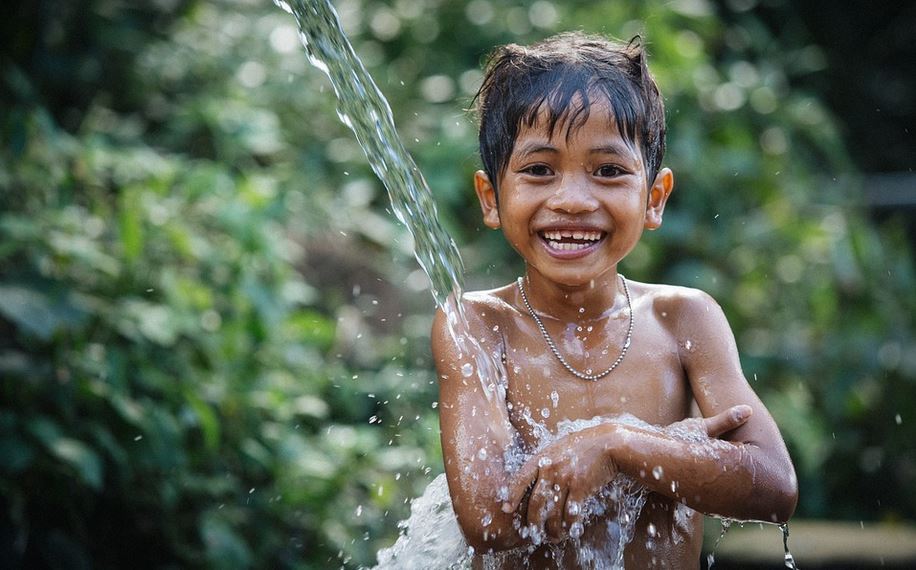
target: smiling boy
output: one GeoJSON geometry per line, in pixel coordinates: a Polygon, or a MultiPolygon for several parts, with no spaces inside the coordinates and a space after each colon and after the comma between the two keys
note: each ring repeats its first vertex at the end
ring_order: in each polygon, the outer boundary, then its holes
{"type": "Polygon", "coordinates": [[[624,554],[626,567],[698,568],[704,513],[749,520],[785,522],[793,513],[798,495],[794,470],[777,426],[742,374],[733,334],[720,307],[708,295],[695,289],[635,282],[618,273],[618,264],[633,250],[645,229],[657,229],[675,182],[671,170],[661,166],[665,145],[664,106],[639,44],[622,45],[581,34],[562,34],[529,47],[505,46],[493,53],[478,97],[483,168],[473,179],[486,226],[500,230],[525,262],[525,276],[499,289],[466,294],[462,299],[471,335],[501,363],[501,389],[492,392],[467,370],[477,362],[450,333],[446,315],[440,311],[433,325],[433,350],[440,381],[440,416],[445,467],[452,501],[463,533],[478,554],[475,564],[481,567],[484,553],[503,553],[490,561],[500,568],[554,568],[609,567],[615,561],[583,560],[581,553],[611,540],[617,507],[611,499],[593,499],[621,473],[650,490],[624,554]],[[651,426],[669,426],[696,415],[696,424],[717,440],[677,437],[651,426]],[[562,421],[617,418],[626,413],[646,423],[603,421],[565,435],[556,435],[562,421]],[[507,457],[520,448],[525,459],[520,467],[507,464],[507,457]],[[599,515],[583,507],[591,501],[604,502],[599,515]]]}

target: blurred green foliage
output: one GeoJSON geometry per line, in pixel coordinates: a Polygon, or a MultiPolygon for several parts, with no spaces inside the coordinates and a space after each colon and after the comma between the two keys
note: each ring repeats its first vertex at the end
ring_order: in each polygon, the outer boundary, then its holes
{"type": "MultiPolygon", "coordinates": [[[[20,5],[3,25],[0,202],[0,557],[15,567],[315,567],[370,565],[377,548],[391,543],[407,504],[440,469],[434,381],[426,343],[434,303],[411,256],[411,239],[386,211],[385,197],[346,128],[337,121],[330,85],[306,61],[291,17],[269,4],[242,0],[141,2],[44,0],[20,5]]],[[[623,268],[630,277],[702,287],[720,300],[736,331],[747,375],[782,427],[803,485],[799,516],[880,519],[916,518],[916,421],[916,355],[913,257],[898,227],[873,228],[856,208],[858,184],[833,120],[814,95],[790,89],[792,77],[816,72],[823,60],[812,45],[778,45],[743,2],[720,8],[703,1],[593,3],[342,0],[336,5],[361,57],[389,99],[402,135],[433,186],[443,219],[465,254],[470,288],[500,284],[519,272],[519,263],[496,233],[483,232],[468,180],[477,164],[473,118],[465,111],[480,80],[480,60],[496,43],[532,41],[555,31],[578,28],[624,38],[644,33],[669,112],[669,164],[676,172],[677,190],[662,230],[645,238],[623,268]],[[726,27],[715,11],[733,9],[726,27]]]]}

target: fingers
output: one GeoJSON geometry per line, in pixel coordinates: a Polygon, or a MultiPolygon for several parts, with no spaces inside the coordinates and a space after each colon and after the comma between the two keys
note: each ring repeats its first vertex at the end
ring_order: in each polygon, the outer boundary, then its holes
{"type": "Polygon", "coordinates": [[[555,483],[552,489],[552,495],[548,502],[548,506],[553,508],[548,508],[545,530],[547,534],[548,539],[553,542],[559,542],[566,538],[568,531],[568,527],[566,526],[564,514],[568,495],[568,486],[561,486],[555,483]]]}
{"type": "Polygon", "coordinates": [[[536,545],[545,541],[557,543],[566,538],[567,530],[564,525],[564,511],[568,486],[555,483],[541,477],[535,485],[528,500],[526,526],[530,537],[536,545]]]}
{"type": "Polygon", "coordinates": [[[520,469],[512,476],[509,482],[508,494],[506,499],[501,506],[504,513],[511,513],[516,511],[526,492],[538,478],[538,464],[534,456],[524,463],[520,469]]]}
{"type": "MultiPolygon", "coordinates": [[[[543,537],[544,532],[549,512],[553,509],[552,500],[553,493],[549,483],[543,479],[539,479],[532,490],[528,500],[527,519],[526,523],[531,529],[533,536],[543,537]]],[[[535,539],[536,544],[541,540],[535,539]]]]}
{"type": "Polygon", "coordinates": [[[563,521],[568,535],[572,538],[579,538],[584,531],[583,519],[584,513],[584,507],[587,497],[581,495],[570,491],[567,497],[563,513],[563,521]]]}
{"type": "Polygon", "coordinates": [[[750,418],[753,412],[752,408],[747,405],[736,405],[708,418],[703,418],[707,433],[711,437],[716,437],[733,430],[742,425],[750,418]]]}

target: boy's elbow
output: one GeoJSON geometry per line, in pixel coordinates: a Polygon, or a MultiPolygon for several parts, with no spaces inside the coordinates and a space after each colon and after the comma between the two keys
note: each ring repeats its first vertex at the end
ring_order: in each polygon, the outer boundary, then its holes
{"type": "Polygon", "coordinates": [[[483,553],[506,550],[519,546],[522,540],[512,526],[511,519],[502,513],[498,512],[478,517],[458,514],[457,518],[459,526],[466,541],[477,553],[483,553]],[[486,520],[487,524],[483,524],[486,520]]]}
{"type": "Polygon", "coordinates": [[[779,524],[783,524],[788,522],[795,512],[798,500],[798,483],[794,470],[790,470],[785,476],[780,478],[774,486],[774,491],[772,499],[772,511],[769,515],[769,520],[774,523],[779,524]]]}
{"type": "Polygon", "coordinates": [[[790,462],[776,466],[771,463],[757,463],[757,469],[749,471],[751,476],[742,502],[749,508],[742,514],[738,514],[736,518],[747,518],[777,524],[784,524],[793,516],[798,502],[798,483],[794,468],[790,462]],[[759,468],[766,465],[764,469],[759,468]]]}
{"type": "Polygon", "coordinates": [[[787,482],[785,492],[785,507],[784,516],[782,522],[787,522],[793,516],[797,506],[799,495],[797,478],[794,470],[792,470],[787,482]]]}

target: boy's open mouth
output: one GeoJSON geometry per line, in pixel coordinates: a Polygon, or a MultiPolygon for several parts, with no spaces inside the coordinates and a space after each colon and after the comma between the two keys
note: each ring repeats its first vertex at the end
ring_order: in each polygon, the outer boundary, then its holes
{"type": "Polygon", "coordinates": [[[576,251],[583,250],[601,241],[605,237],[606,232],[598,230],[546,230],[539,232],[540,237],[544,240],[549,248],[556,251],[576,251]]]}

